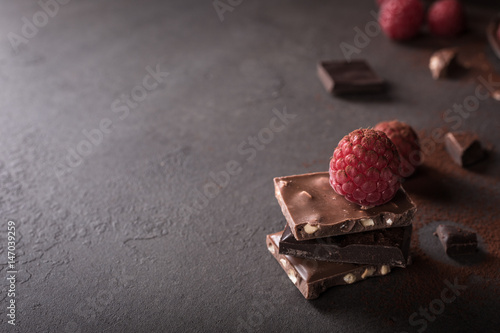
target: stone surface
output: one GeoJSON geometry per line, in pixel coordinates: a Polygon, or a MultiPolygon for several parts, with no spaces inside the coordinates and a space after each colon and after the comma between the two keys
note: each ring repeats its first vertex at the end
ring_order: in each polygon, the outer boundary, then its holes
{"type": "MultiPolygon", "coordinates": [[[[394,44],[381,33],[365,42],[355,39],[355,27],[364,30],[376,9],[374,0],[345,3],[318,1],[243,1],[220,18],[211,1],[70,1],[44,23],[37,1],[4,1],[0,13],[0,83],[0,118],[2,138],[0,146],[0,211],[2,221],[16,221],[18,266],[16,328],[9,326],[5,315],[7,282],[0,293],[0,331],[37,332],[73,332],[296,331],[335,332],[409,331],[421,327],[409,324],[410,315],[439,295],[445,285],[432,264],[425,281],[439,281],[438,286],[426,286],[427,294],[398,293],[418,270],[426,268],[430,260],[417,250],[413,269],[395,270],[386,277],[326,291],[317,301],[307,303],[289,282],[264,245],[265,235],[282,229],[282,215],[273,193],[272,177],[327,170],[329,157],[340,139],[354,129],[397,118],[422,131],[459,124],[444,122],[442,112],[474,93],[478,84],[477,75],[435,83],[427,72],[428,58],[434,49],[452,46],[453,41],[422,36],[412,43],[394,44]],[[376,72],[389,82],[390,90],[383,96],[335,98],[326,93],[316,76],[315,65],[321,59],[343,59],[341,42],[362,46],[354,56],[367,59],[376,72]],[[9,41],[13,33],[22,36],[23,17],[32,22],[34,15],[42,27],[30,32],[15,51],[9,41]],[[166,72],[157,84],[146,76],[157,69],[166,72]],[[133,93],[138,103],[121,100],[133,93]],[[152,89],[144,94],[143,83],[152,89]],[[206,190],[209,200],[199,196],[206,190]],[[215,177],[220,186],[210,185],[215,177]],[[411,298],[413,304],[399,304],[411,298]],[[250,145],[257,139],[258,150],[250,145]]],[[[490,291],[499,285],[490,277],[468,277],[460,272],[445,278],[469,282],[469,288],[433,322],[428,322],[427,332],[470,330],[492,331],[498,327],[498,297],[490,291]]],[[[458,195],[482,198],[480,204],[496,207],[498,195],[498,154],[494,152],[488,164],[474,167],[473,184],[451,176],[441,185],[442,176],[431,186],[446,185],[447,203],[433,208],[436,213],[451,211],[461,217],[467,208],[458,195]]],[[[460,121],[459,128],[479,132],[486,142],[500,142],[498,102],[490,98],[481,102],[479,109],[460,121]]],[[[462,46],[479,41],[479,50],[498,70],[499,64],[484,39],[484,26],[493,12],[500,9],[469,0],[470,32],[455,42],[462,46]]],[[[0,273],[6,275],[6,226],[0,234],[0,273]]],[[[426,223],[428,214],[420,206],[416,226],[426,223]]],[[[421,199],[425,192],[412,192],[421,199]]]]}

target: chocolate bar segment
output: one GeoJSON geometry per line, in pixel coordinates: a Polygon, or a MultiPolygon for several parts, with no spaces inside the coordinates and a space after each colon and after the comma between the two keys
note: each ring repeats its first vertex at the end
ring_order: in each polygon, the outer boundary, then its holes
{"type": "Polygon", "coordinates": [[[393,199],[388,203],[364,210],[358,205],[348,201],[342,196],[336,193],[329,184],[329,176],[328,172],[306,174],[275,178],[275,195],[289,226],[295,238],[300,241],[308,239],[327,237],[394,227],[401,227],[410,225],[416,210],[416,206],[402,188],[399,189],[393,199]]]}
{"type": "Polygon", "coordinates": [[[466,132],[450,132],[445,135],[445,146],[449,154],[454,161],[461,166],[467,166],[473,164],[477,162],[485,157],[485,152],[482,147],[477,135],[472,133],[466,132]]]}
{"type": "Polygon", "coordinates": [[[390,266],[407,267],[412,228],[412,226],[384,229],[359,233],[301,241],[297,241],[291,232],[290,228],[287,224],[279,243],[279,253],[307,259],[359,264],[368,264],[379,265],[386,264],[390,266]]]}
{"type": "Polygon", "coordinates": [[[310,260],[279,254],[279,241],[283,232],[278,232],[266,236],[267,248],[284,269],[290,279],[303,295],[307,299],[313,299],[318,297],[324,291],[333,286],[351,284],[365,279],[369,277],[384,275],[388,274],[391,270],[390,266],[386,265],[361,265],[310,260]]]}
{"type": "Polygon", "coordinates": [[[434,235],[438,236],[441,243],[447,255],[451,256],[460,255],[474,254],[477,250],[478,242],[476,233],[467,231],[457,227],[453,226],[443,225],[439,225],[436,230],[434,235]]]}
{"type": "Polygon", "coordinates": [[[371,68],[364,60],[353,60],[349,62],[345,61],[324,61],[319,63],[317,67],[317,73],[320,80],[328,92],[338,95],[358,93],[372,93],[384,90],[384,82],[371,68]]]}

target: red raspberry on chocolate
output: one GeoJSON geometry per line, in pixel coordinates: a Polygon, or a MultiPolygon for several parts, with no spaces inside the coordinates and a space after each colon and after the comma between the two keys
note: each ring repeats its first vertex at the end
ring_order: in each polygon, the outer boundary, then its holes
{"type": "Polygon", "coordinates": [[[345,136],[339,143],[330,162],[329,172],[330,176],[330,184],[337,193],[344,196],[347,200],[365,207],[371,207],[383,204],[392,199],[400,186],[399,168],[400,162],[399,155],[396,147],[383,132],[370,129],[358,129],[345,136]]]}
{"type": "Polygon", "coordinates": [[[456,0],[441,0],[432,4],[428,12],[427,18],[430,32],[436,35],[446,37],[452,37],[457,35],[462,32],[465,26],[465,17],[463,8],[460,2],[456,0]]]}
{"type": "Polygon", "coordinates": [[[384,132],[395,145],[399,153],[401,161],[400,174],[403,177],[408,177],[413,174],[417,167],[421,162],[421,151],[418,136],[411,126],[403,122],[397,120],[387,121],[378,123],[373,129],[384,132]]]}
{"type": "Polygon", "coordinates": [[[415,36],[419,31],[424,18],[424,6],[420,0],[386,0],[381,5],[378,21],[382,29],[389,38],[396,40],[406,40],[415,36]]]}

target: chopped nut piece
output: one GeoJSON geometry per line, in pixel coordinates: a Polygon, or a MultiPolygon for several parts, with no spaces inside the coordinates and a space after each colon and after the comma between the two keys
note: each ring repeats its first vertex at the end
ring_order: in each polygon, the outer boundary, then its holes
{"type": "Polygon", "coordinates": [[[275,250],[273,246],[271,245],[273,244],[268,244],[267,249],[268,247],[268,249],[273,255],[275,252],[275,250]]]}
{"type": "Polygon", "coordinates": [[[305,196],[311,199],[312,199],[312,195],[306,191],[302,191],[301,193],[300,191],[300,194],[305,196]]]}
{"type": "Polygon", "coordinates": [[[390,218],[389,217],[386,221],[386,222],[389,226],[393,224],[393,220],[390,218]]]}
{"type": "Polygon", "coordinates": [[[375,273],[376,269],[375,267],[368,267],[370,268],[366,268],[364,272],[362,273],[361,278],[364,279],[367,277],[371,276],[375,273]]]}
{"type": "MultiPolygon", "coordinates": [[[[373,268],[374,272],[372,276],[380,275],[381,265],[377,264],[371,265],[355,265],[342,263],[322,261],[319,260],[309,261],[279,253],[280,245],[280,240],[283,235],[283,231],[266,235],[266,244],[271,243],[275,249],[275,253],[273,256],[279,263],[286,275],[299,290],[306,299],[312,299],[316,298],[330,287],[341,285],[347,285],[361,281],[361,274],[368,268],[373,268]],[[287,267],[281,266],[280,258],[287,260],[287,267]]],[[[371,272],[368,271],[365,276],[371,272]]]]}
{"type": "Polygon", "coordinates": [[[374,226],[374,222],[373,219],[367,218],[363,219],[360,219],[361,224],[365,227],[374,226]]]}
{"type": "Polygon", "coordinates": [[[383,265],[380,270],[380,272],[383,276],[384,275],[388,274],[391,270],[389,266],[387,265],[383,265]]]}
{"type": "Polygon", "coordinates": [[[304,227],[304,231],[309,234],[311,234],[318,230],[319,228],[319,226],[317,225],[314,226],[309,224],[306,224],[304,227]]]}
{"type": "Polygon", "coordinates": [[[286,267],[286,263],[287,264],[285,259],[281,258],[283,259],[280,259],[280,262],[283,267],[286,267]]]}
{"type": "Polygon", "coordinates": [[[356,281],[356,277],[351,273],[348,274],[343,277],[345,278],[343,278],[346,283],[351,284],[355,282],[356,281]]]}

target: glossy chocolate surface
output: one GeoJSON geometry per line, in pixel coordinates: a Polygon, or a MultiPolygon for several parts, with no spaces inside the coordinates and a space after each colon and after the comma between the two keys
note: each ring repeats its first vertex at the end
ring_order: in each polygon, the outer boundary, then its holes
{"type": "Polygon", "coordinates": [[[304,259],[286,255],[279,254],[279,241],[283,232],[278,232],[266,236],[267,248],[280,264],[294,284],[307,299],[312,299],[316,298],[324,291],[332,286],[350,284],[374,276],[384,275],[390,273],[390,267],[387,265],[361,265],[321,261],[304,259]]]}
{"type": "Polygon", "coordinates": [[[329,183],[329,172],[314,173],[274,178],[275,195],[293,234],[297,240],[312,239],[387,228],[410,225],[416,210],[416,206],[401,187],[391,201],[383,205],[364,210],[358,205],[348,201],[332,189],[329,183]]]}
{"type": "Polygon", "coordinates": [[[391,228],[344,235],[309,240],[297,241],[293,235],[287,224],[279,243],[279,253],[308,259],[361,264],[387,264],[393,266],[406,267],[408,260],[409,249],[411,237],[412,226],[391,228]]]}

